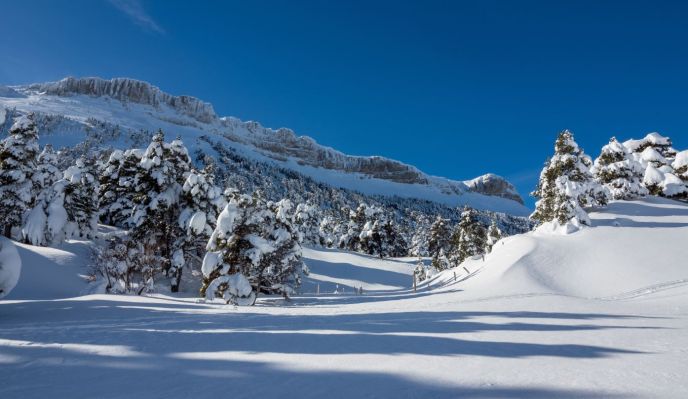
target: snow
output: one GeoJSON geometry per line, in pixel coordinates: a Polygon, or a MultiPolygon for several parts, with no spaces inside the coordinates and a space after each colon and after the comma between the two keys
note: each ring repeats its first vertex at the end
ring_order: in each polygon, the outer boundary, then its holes
{"type": "Polygon", "coordinates": [[[683,150],[685,151],[678,152],[672,164],[673,168],[677,169],[688,166],[688,150],[683,150]]]}
{"type": "Polygon", "coordinates": [[[189,229],[195,234],[199,234],[203,232],[205,228],[206,224],[206,216],[205,212],[197,211],[193,215],[189,221],[189,229]]]}
{"type": "Polygon", "coordinates": [[[643,139],[635,140],[637,139],[631,139],[624,142],[623,144],[629,151],[634,152],[641,146],[647,143],[654,145],[672,145],[668,137],[663,136],[656,132],[648,133],[643,139]]]}
{"type": "MultiPolygon", "coordinates": [[[[93,295],[80,296],[87,285],[78,275],[89,267],[85,243],[70,241],[58,250],[17,244],[29,274],[54,269],[59,272],[26,281],[24,270],[18,286],[0,306],[0,396],[9,398],[82,397],[114,398],[133,397],[175,398],[258,397],[343,398],[684,398],[688,388],[688,270],[681,260],[688,258],[688,207],[683,203],[653,197],[641,200],[611,202],[608,207],[590,211],[591,226],[565,236],[538,232],[503,238],[484,259],[470,259],[457,268],[438,273],[412,289],[412,274],[418,258],[384,259],[342,251],[304,248],[304,258],[311,272],[291,301],[259,295],[256,307],[238,307],[186,297],[93,295]],[[45,293],[51,285],[60,293],[45,293]],[[362,286],[363,295],[353,293],[362,286]]],[[[229,283],[238,295],[249,291],[240,280],[229,283]]]]}
{"type": "Polygon", "coordinates": [[[658,151],[651,147],[646,147],[643,151],[640,156],[642,161],[646,164],[650,162],[654,162],[660,164],[666,164],[666,160],[658,151]]]}
{"type": "Polygon", "coordinates": [[[643,182],[646,186],[657,185],[661,185],[664,180],[664,175],[661,171],[651,164],[648,164],[643,178],[643,182]]]}
{"type": "Polygon", "coordinates": [[[21,274],[22,263],[15,247],[9,239],[0,236],[0,299],[9,295],[16,286],[21,274]]]}

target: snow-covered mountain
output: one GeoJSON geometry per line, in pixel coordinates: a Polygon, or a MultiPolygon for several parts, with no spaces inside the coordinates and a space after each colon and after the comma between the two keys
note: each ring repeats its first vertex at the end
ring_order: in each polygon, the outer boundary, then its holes
{"type": "Polygon", "coordinates": [[[369,195],[394,196],[427,200],[450,206],[467,204],[477,208],[523,216],[529,212],[513,185],[497,175],[488,174],[466,181],[457,181],[428,175],[414,167],[398,161],[378,156],[352,156],[319,144],[308,136],[298,136],[288,128],[270,129],[252,121],[245,122],[233,117],[218,117],[211,104],[189,96],[173,96],[148,83],[131,79],[67,78],[56,82],[9,87],[0,85],[0,131],[5,131],[11,122],[10,117],[18,113],[35,112],[43,144],[50,143],[59,148],[81,146],[86,149],[96,146],[118,148],[144,146],[152,133],[161,128],[169,136],[179,136],[197,157],[209,155],[217,159],[229,152],[254,161],[267,163],[301,174],[319,182],[369,195]]]}

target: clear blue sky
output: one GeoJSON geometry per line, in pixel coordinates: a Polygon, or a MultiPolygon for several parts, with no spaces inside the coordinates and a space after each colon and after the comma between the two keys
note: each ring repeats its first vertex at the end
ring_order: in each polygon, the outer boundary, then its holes
{"type": "Polygon", "coordinates": [[[635,1],[381,1],[270,1],[204,2],[112,0],[35,1],[25,0],[0,4],[0,85],[56,80],[66,76],[132,77],[148,81],[173,94],[189,94],[213,103],[218,114],[260,121],[264,126],[289,128],[350,154],[386,156],[408,162],[431,174],[464,180],[491,171],[509,178],[524,196],[534,187],[540,167],[551,151],[556,132],[569,127],[586,151],[595,157],[611,135],[624,139],[658,131],[673,138],[676,147],[688,149],[688,2],[635,1]]]}

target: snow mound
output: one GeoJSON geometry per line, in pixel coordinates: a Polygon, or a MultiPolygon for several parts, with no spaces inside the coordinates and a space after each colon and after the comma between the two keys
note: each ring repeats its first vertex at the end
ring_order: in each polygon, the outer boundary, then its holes
{"type": "MultiPolygon", "coordinates": [[[[89,288],[84,276],[88,270],[88,265],[91,258],[91,248],[89,242],[72,240],[62,244],[59,248],[41,247],[18,243],[15,244],[17,252],[23,266],[21,276],[15,288],[6,299],[18,300],[35,299],[55,299],[76,297],[82,294],[89,288]]],[[[0,253],[0,259],[4,259],[4,255],[0,253]]]]}
{"type": "Polygon", "coordinates": [[[479,271],[475,276],[460,284],[468,296],[485,296],[486,292],[503,295],[553,294],[588,298],[611,299],[632,297],[639,292],[644,294],[688,283],[688,268],[683,260],[688,258],[688,248],[685,244],[688,236],[688,207],[684,203],[653,197],[634,201],[613,201],[606,208],[590,212],[592,226],[583,228],[573,234],[561,235],[559,230],[547,233],[545,228],[521,235],[509,237],[498,242],[484,260],[469,260],[461,264],[471,271],[479,271]]]}
{"type": "Polygon", "coordinates": [[[15,247],[10,240],[4,237],[0,237],[0,299],[8,295],[16,286],[20,276],[22,263],[15,247]]]}

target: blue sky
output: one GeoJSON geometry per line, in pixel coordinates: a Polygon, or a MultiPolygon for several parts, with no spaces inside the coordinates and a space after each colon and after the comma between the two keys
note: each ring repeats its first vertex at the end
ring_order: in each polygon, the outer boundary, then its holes
{"type": "Polygon", "coordinates": [[[672,137],[676,148],[688,148],[688,2],[581,1],[571,2],[533,1],[270,1],[204,2],[113,0],[36,1],[27,0],[3,3],[1,20],[0,85],[56,80],[66,76],[131,77],[148,81],[173,94],[189,94],[213,103],[218,114],[258,121],[269,127],[287,127],[352,155],[383,155],[410,163],[429,173],[457,179],[467,179],[490,171],[509,178],[524,196],[533,188],[544,159],[551,154],[554,138],[564,127],[572,130],[585,150],[594,157],[613,134],[620,139],[638,138],[653,130],[672,137]]]}

